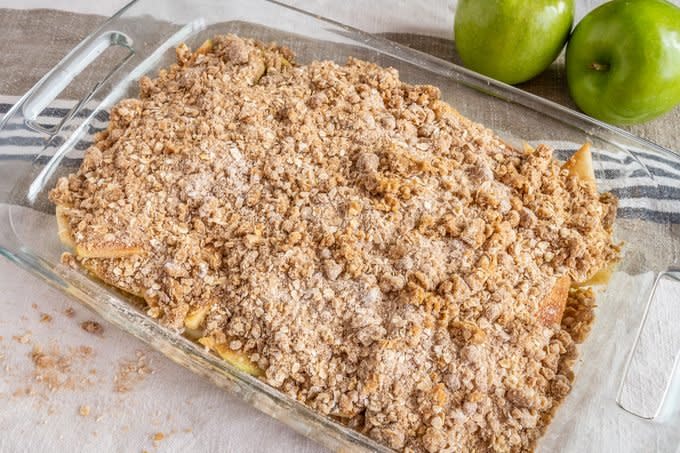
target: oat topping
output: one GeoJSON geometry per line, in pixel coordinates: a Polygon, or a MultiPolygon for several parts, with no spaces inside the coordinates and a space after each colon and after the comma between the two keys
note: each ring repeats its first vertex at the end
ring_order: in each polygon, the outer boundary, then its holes
{"type": "Polygon", "coordinates": [[[182,44],[177,50],[177,64],[140,80],[140,98],[123,100],[111,110],[109,129],[99,135],[76,173],[59,180],[50,197],[58,206],[59,233],[68,232],[76,253],[64,259],[79,264],[103,280],[147,301],[149,313],[168,326],[183,330],[225,357],[241,357],[271,386],[393,448],[408,451],[531,451],[558,404],[570,390],[576,340],[582,340],[592,319],[592,293],[568,288],[589,278],[617,258],[618,248],[611,240],[617,200],[555,162],[550,147],[515,149],[482,126],[466,119],[441,100],[437,87],[405,84],[394,69],[351,58],[343,65],[324,60],[297,66],[289,49],[229,35],[214,38],[194,52],[182,44]]]}

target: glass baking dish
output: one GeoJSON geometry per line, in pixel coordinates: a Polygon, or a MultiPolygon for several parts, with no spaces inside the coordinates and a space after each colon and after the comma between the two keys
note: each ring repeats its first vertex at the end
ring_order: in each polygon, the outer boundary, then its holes
{"type": "Polygon", "coordinates": [[[46,196],[58,177],[76,170],[94,133],[105,128],[109,109],[119,100],[137,94],[137,80],[144,74],[152,75],[174,60],[174,48],[182,41],[194,48],[217,33],[232,33],[287,45],[295,51],[301,63],[319,59],[343,61],[350,55],[398,69],[405,82],[433,84],[441,89],[443,97],[463,114],[491,128],[512,144],[547,142],[556,148],[557,157],[564,160],[584,142],[592,142],[599,190],[613,190],[621,199],[615,234],[617,240],[625,242],[622,259],[607,285],[598,286],[597,320],[587,341],[581,347],[575,385],[539,444],[541,451],[672,451],[680,442],[678,400],[680,372],[675,372],[680,342],[680,289],[680,203],[675,211],[672,196],[680,190],[680,155],[545,100],[471,72],[453,64],[287,6],[264,0],[174,0],[161,3],[139,0],[126,6],[74,49],[7,112],[0,125],[0,253],[13,262],[39,276],[182,365],[206,377],[266,413],[335,451],[388,451],[366,437],[316,413],[207,352],[178,333],[162,327],[122,293],[58,263],[64,248],[58,240],[54,208],[46,196]]]}

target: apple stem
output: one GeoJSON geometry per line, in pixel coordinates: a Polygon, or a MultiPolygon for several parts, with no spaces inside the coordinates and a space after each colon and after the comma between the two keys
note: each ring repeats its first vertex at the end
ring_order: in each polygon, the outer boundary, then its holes
{"type": "Polygon", "coordinates": [[[597,71],[604,72],[609,70],[610,66],[609,64],[604,63],[592,62],[589,67],[594,70],[597,71]]]}

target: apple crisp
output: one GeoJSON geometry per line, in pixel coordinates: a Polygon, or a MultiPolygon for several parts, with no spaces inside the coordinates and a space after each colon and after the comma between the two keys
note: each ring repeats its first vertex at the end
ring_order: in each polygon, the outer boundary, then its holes
{"type": "Polygon", "coordinates": [[[343,66],[327,60],[297,65],[290,49],[230,35],[213,38],[193,52],[184,44],[176,49],[177,62],[153,78],[141,78],[139,99],[124,99],[111,110],[109,128],[97,136],[76,173],[60,179],[50,195],[56,206],[61,239],[73,249],[64,260],[145,301],[150,314],[165,325],[183,331],[209,349],[299,401],[395,449],[406,451],[530,451],[572,384],[576,340],[582,340],[592,319],[593,292],[577,287],[616,260],[620,249],[611,239],[617,199],[597,192],[587,145],[563,167],[547,146],[516,148],[499,139],[493,132],[461,116],[441,99],[438,88],[401,82],[397,70],[350,58],[343,66]]]}

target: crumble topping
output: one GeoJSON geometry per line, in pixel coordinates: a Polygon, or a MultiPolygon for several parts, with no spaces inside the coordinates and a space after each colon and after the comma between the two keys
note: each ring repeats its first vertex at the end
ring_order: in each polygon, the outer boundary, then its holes
{"type": "Polygon", "coordinates": [[[182,44],[177,50],[177,63],[140,82],[140,99],[126,99],[112,109],[108,130],[99,135],[76,173],[60,179],[50,196],[64,214],[77,253],[64,260],[80,264],[105,281],[146,300],[150,314],[168,326],[182,330],[191,313],[205,313],[198,329],[204,344],[224,344],[263,371],[261,379],[325,415],[329,415],[395,449],[430,452],[443,450],[504,451],[531,450],[559,403],[570,390],[576,340],[582,340],[592,319],[592,294],[572,290],[567,307],[547,305],[559,281],[583,282],[619,256],[611,237],[617,199],[609,194],[598,194],[594,183],[580,179],[554,161],[550,147],[515,149],[482,126],[463,117],[441,100],[438,88],[401,82],[396,70],[351,58],[343,66],[327,60],[296,66],[292,52],[286,48],[229,35],[218,36],[194,52],[182,44]]]}

